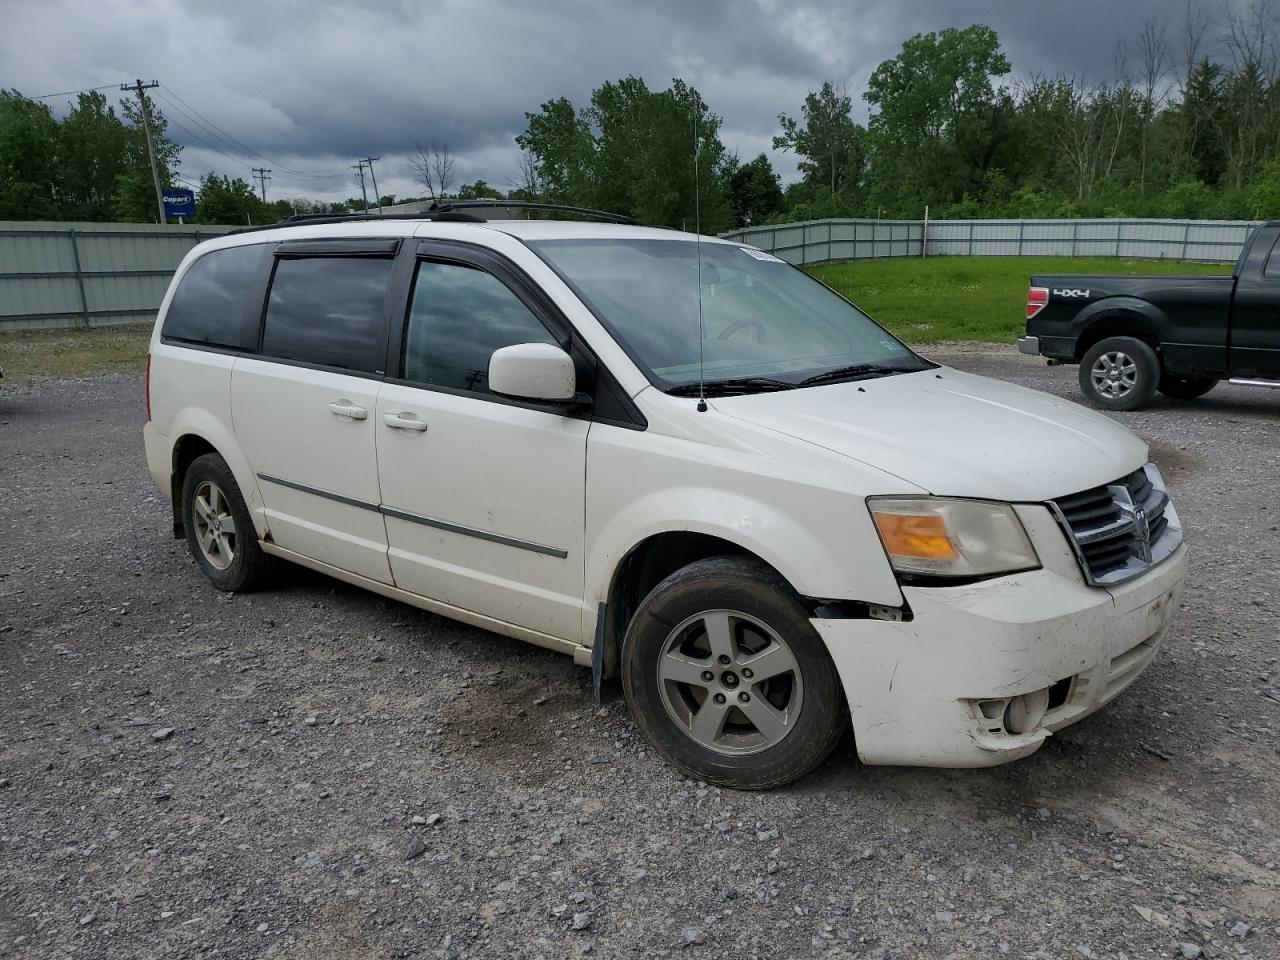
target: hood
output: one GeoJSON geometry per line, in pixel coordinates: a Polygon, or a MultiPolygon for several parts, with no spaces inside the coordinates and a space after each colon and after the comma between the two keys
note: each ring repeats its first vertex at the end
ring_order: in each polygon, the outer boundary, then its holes
{"type": "Polygon", "coordinates": [[[1057,397],[999,381],[942,367],[921,372],[784,391],[722,398],[711,401],[718,412],[817,445],[896,476],[935,495],[1018,501],[1043,501],[1111,482],[1147,462],[1147,446],[1135,434],[1103,415],[1057,397]]]}

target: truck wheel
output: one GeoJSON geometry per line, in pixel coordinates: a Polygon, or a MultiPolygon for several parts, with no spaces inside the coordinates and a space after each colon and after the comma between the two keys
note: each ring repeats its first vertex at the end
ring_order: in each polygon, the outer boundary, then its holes
{"type": "Polygon", "coordinates": [[[209,581],[219,590],[237,592],[253,589],[265,579],[269,559],[259,546],[256,530],[230,468],[219,454],[209,453],[196,458],[188,468],[183,482],[181,508],[186,537],[191,554],[209,581]]]}
{"type": "Polygon", "coordinates": [[[1132,337],[1121,336],[1104,339],[1085,352],[1080,364],[1079,381],[1086,398],[1093,404],[1104,409],[1129,411],[1137,409],[1149,402],[1156,390],[1160,379],[1160,362],[1154,351],[1147,343],[1132,337]]]}
{"type": "Polygon", "coordinates": [[[1203,396],[1215,387],[1219,381],[1215,378],[1185,378],[1166,373],[1160,379],[1158,387],[1160,393],[1173,399],[1184,400],[1192,400],[1203,396]]]}
{"type": "Polygon", "coordinates": [[[754,558],[727,556],[700,560],[669,575],[641,603],[627,630],[622,661],[624,694],[642,734],[658,753],[687,775],[715,785],[754,790],[773,788],[803,777],[830,754],[848,726],[844,698],[833,663],[797,595],[773,570],[754,558]]]}

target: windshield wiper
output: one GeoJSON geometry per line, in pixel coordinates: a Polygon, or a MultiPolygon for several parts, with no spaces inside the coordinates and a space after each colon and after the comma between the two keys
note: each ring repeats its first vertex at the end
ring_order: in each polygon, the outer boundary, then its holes
{"type": "Polygon", "coordinates": [[[801,380],[798,385],[802,386],[884,376],[902,373],[915,372],[926,368],[920,367],[907,368],[873,363],[859,363],[829,370],[801,380]]]}
{"type": "Polygon", "coordinates": [[[705,391],[705,396],[723,396],[794,389],[797,384],[787,381],[764,377],[739,377],[708,381],[701,386],[696,382],[679,385],[665,390],[669,395],[697,397],[705,391]]]}

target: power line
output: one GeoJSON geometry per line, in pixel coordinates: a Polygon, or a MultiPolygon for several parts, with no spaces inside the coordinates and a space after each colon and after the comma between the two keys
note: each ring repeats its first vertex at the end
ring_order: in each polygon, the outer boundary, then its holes
{"type": "Polygon", "coordinates": [[[26,99],[33,100],[37,100],[50,99],[63,96],[67,96],[116,88],[118,85],[113,83],[105,85],[78,90],[74,90],[38,96],[25,97],[26,99]]]}
{"type": "Polygon", "coordinates": [[[221,138],[235,149],[259,160],[273,163],[274,167],[295,176],[317,179],[333,179],[344,175],[336,173],[321,174],[310,173],[292,168],[276,159],[268,157],[254,150],[224,130],[193,107],[171,88],[167,88],[166,102],[171,97],[178,102],[174,106],[211,133],[221,138]]]}

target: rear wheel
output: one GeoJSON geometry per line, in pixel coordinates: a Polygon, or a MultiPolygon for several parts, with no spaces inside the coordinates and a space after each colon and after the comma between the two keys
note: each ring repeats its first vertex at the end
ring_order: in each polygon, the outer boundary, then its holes
{"type": "Polygon", "coordinates": [[[670,575],[642,601],[628,629],[623,656],[623,683],[627,701],[645,738],[664,758],[689,775],[712,784],[743,789],[765,789],[788,783],[808,773],[828,756],[847,727],[843,696],[833,665],[799,598],[773,570],[753,558],[721,557],[698,561],[670,575]]]}
{"type": "Polygon", "coordinates": [[[267,572],[268,558],[260,548],[253,523],[234,477],[225,461],[215,452],[198,457],[191,463],[184,478],[181,509],[187,542],[193,557],[211,583],[220,590],[238,592],[252,589],[263,581],[267,572]]]}
{"type": "Polygon", "coordinates": [[[1196,399],[1205,395],[1216,386],[1219,381],[1215,378],[1185,378],[1166,373],[1160,379],[1158,387],[1160,393],[1173,399],[1186,400],[1196,399]]]}
{"type": "Polygon", "coordinates": [[[1079,370],[1079,382],[1086,397],[1093,405],[1110,410],[1135,410],[1149,402],[1156,390],[1160,379],[1160,362],[1151,346],[1139,339],[1121,336],[1104,339],[1089,349],[1082,357],[1079,370]]]}

